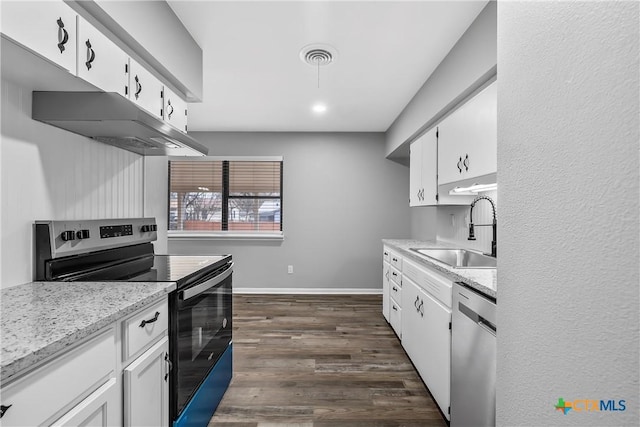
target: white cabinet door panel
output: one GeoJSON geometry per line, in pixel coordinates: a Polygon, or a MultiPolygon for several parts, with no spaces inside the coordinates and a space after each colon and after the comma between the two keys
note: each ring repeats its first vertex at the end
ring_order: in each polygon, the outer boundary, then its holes
{"type": "Polygon", "coordinates": [[[106,383],[74,408],[64,416],[53,424],[53,427],[73,427],[77,426],[90,427],[98,427],[117,426],[121,424],[121,420],[119,416],[118,405],[121,398],[121,391],[117,384],[116,379],[112,378],[106,383]]]}
{"type": "Polygon", "coordinates": [[[2,33],[27,48],[53,62],[72,73],[76,73],[76,13],[62,1],[3,1],[0,3],[1,27],[2,33]]]}
{"type": "Polygon", "coordinates": [[[409,203],[411,207],[417,206],[421,206],[422,174],[422,143],[419,138],[410,145],[410,186],[409,203]]]}
{"type": "Polygon", "coordinates": [[[144,426],[164,427],[168,425],[168,394],[169,390],[168,369],[166,358],[168,353],[168,337],[163,338],[124,370],[124,425],[133,427],[144,426]]]}
{"type": "Polygon", "coordinates": [[[497,172],[497,83],[492,83],[442,121],[439,125],[438,156],[438,185],[445,184],[497,172]]]}
{"type": "Polygon", "coordinates": [[[402,324],[402,344],[417,370],[444,414],[449,418],[450,390],[450,370],[451,338],[449,326],[451,318],[451,311],[439,303],[412,281],[405,277],[403,281],[402,302],[403,309],[402,324]]]}
{"type": "Polygon", "coordinates": [[[129,99],[137,104],[153,115],[161,119],[163,118],[163,102],[162,98],[163,86],[161,82],[150,72],[134,60],[130,58],[129,87],[129,99]]]}
{"type": "Polygon", "coordinates": [[[179,97],[172,91],[166,87],[164,87],[163,98],[164,106],[163,110],[164,116],[164,120],[183,132],[187,132],[187,103],[179,97]]]}
{"type": "Polygon", "coordinates": [[[78,51],[77,76],[106,92],[116,92],[126,97],[127,78],[126,69],[128,62],[128,56],[116,45],[103,34],[81,17],[78,17],[78,51]]]}
{"type": "Polygon", "coordinates": [[[390,295],[389,291],[390,287],[390,267],[387,262],[383,262],[383,288],[382,286],[383,292],[383,304],[382,309],[383,315],[389,323],[389,314],[390,306],[389,301],[390,295]]]}

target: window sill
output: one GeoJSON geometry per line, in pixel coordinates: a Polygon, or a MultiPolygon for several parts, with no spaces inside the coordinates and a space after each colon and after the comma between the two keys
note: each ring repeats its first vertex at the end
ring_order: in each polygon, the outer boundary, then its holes
{"type": "Polygon", "coordinates": [[[168,231],[168,239],[173,240],[254,240],[284,240],[284,235],[282,232],[270,233],[251,233],[217,232],[181,231],[168,231]]]}

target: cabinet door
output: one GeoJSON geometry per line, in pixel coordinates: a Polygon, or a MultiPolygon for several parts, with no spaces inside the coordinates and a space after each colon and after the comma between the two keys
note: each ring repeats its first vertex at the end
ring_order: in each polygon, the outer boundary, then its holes
{"type": "Polygon", "coordinates": [[[169,421],[168,406],[169,379],[168,362],[168,337],[164,338],[124,369],[124,426],[152,426],[159,427],[168,426],[169,421]]]}
{"type": "Polygon", "coordinates": [[[420,138],[410,145],[410,187],[409,202],[411,207],[420,206],[422,203],[421,193],[422,189],[422,144],[420,138]]]}
{"type": "Polygon", "coordinates": [[[437,178],[438,174],[437,167],[437,128],[433,128],[421,138],[422,148],[422,158],[421,162],[422,166],[422,205],[428,206],[438,204],[438,199],[437,178]]]}
{"type": "Polygon", "coordinates": [[[450,369],[451,339],[449,325],[451,317],[451,312],[435,300],[412,281],[405,277],[403,281],[402,302],[403,309],[402,324],[402,344],[417,370],[444,414],[449,418],[450,390],[450,369]]]}
{"type": "Polygon", "coordinates": [[[77,76],[106,92],[116,92],[126,97],[127,83],[127,77],[126,70],[128,62],[128,56],[114,43],[81,17],[78,17],[78,51],[77,76]]]}
{"type": "Polygon", "coordinates": [[[442,121],[439,125],[438,154],[438,184],[445,184],[497,172],[497,84],[493,83],[463,105],[442,121]]]}
{"type": "Polygon", "coordinates": [[[140,64],[134,60],[130,58],[129,84],[130,90],[129,99],[134,102],[147,111],[157,117],[163,119],[163,102],[162,98],[163,86],[161,82],[152,74],[140,64]]]}
{"type": "Polygon", "coordinates": [[[383,277],[382,279],[383,283],[382,290],[383,288],[382,297],[383,303],[382,307],[382,311],[385,318],[389,323],[389,309],[390,311],[389,298],[390,298],[389,293],[390,271],[390,267],[387,262],[383,262],[383,277]]]}
{"type": "Polygon", "coordinates": [[[76,69],[76,13],[62,1],[2,1],[0,5],[1,9],[1,29],[2,33],[34,52],[55,63],[75,75],[76,69]]]}
{"type": "Polygon", "coordinates": [[[166,87],[164,87],[163,94],[163,100],[164,106],[163,110],[164,116],[164,120],[183,132],[187,132],[187,103],[179,97],[172,91],[166,87]]]}
{"type": "Polygon", "coordinates": [[[121,422],[121,418],[118,409],[121,393],[117,385],[116,379],[112,378],[106,383],[52,425],[56,427],[89,426],[94,427],[103,427],[119,425],[121,422]]]}

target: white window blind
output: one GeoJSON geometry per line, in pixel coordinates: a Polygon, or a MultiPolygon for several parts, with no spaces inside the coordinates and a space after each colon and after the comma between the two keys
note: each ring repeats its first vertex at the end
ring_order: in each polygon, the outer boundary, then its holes
{"type": "Polygon", "coordinates": [[[177,160],[169,162],[169,230],[182,231],[252,233],[270,233],[282,231],[282,161],[264,160],[252,160],[177,160]]]}

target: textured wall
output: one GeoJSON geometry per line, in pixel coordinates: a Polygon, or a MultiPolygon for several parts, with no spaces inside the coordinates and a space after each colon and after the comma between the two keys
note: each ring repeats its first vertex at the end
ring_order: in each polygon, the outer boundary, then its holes
{"type": "Polygon", "coordinates": [[[638,425],[639,419],[639,192],[639,2],[500,2],[498,9],[498,65],[500,85],[498,95],[498,156],[500,213],[499,232],[497,402],[497,422],[504,426],[572,425],[577,426],[638,425]],[[553,407],[561,396],[566,401],[581,399],[627,400],[625,412],[570,412],[565,415],[553,407]]]}
{"type": "Polygon", "coordinates": [[[32,227],[35,220],[86,219],[141,216],[143,211],[143,181],[144,159],[139,155],[96,142],[91,140],[31,119],[31,88],[3,79],[2,84],[1,137],[0,146],[1,218],[0,287],[9,287],[32,281],[33,240],[32,227]]]}
{"type": "MultiPolygon", "coordinates": [[[[247,242],[193,239],[188,241],[169,240],[168,249],[169,253],[201,254],[232,253],[236,264],[234,283],[235,288],[291,289],[295,291],[314,289],[354,289],[377,290],[381,288],[382,238],[409,238],[410,217],[406,194],[408,186],[408,168],[384,158],[384,135],[377,133],[220,133],[197,132],[192,135],[202,143],[208,145],[212,155],[284,156],[283,191],[283,221],[285,240],[278,242],[252,241],[247,242]],[[287,274],[287,265],[294,265],[294,274],[287,274]]],[[[165,199],[152,210],[151,194],[148,194],[147,213],[166,218],[166,190],[161,188],[162,178],[156,177],[159,181],[158,192],[164,194],[165,199]]]]}

